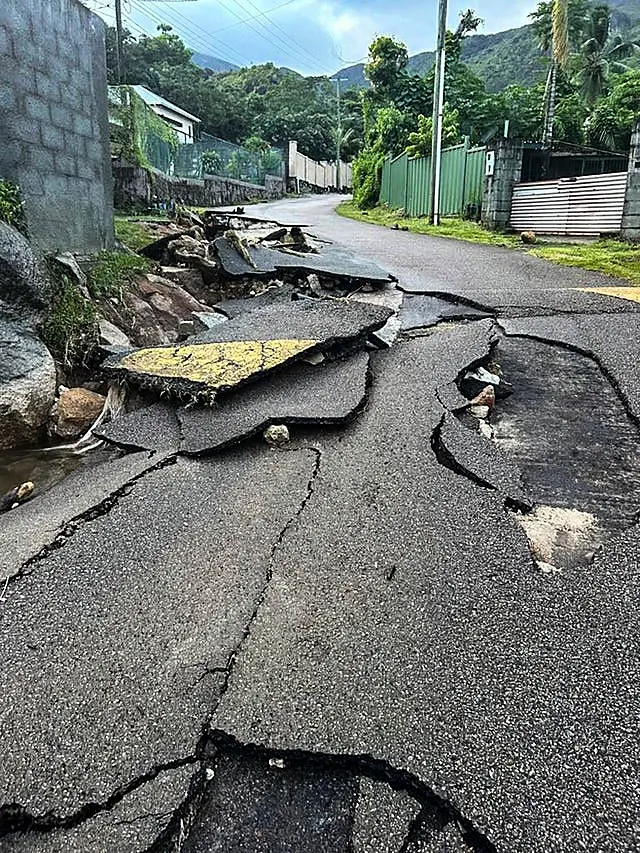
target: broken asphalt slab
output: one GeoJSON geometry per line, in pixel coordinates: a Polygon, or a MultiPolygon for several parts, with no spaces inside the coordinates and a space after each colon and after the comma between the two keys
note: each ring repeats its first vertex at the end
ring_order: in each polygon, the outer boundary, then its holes
{"type": "Polygon", "coordinates": [[[158,402],[147,407],[138,409],[120,416],[94,432],[95,436],[123,448],[175,453],[180,449],[181,435],[175,406],[165,402],[158,402]]]}
{"type": "Polygon", "coordinates": [[[640,384],[638,380],[638,354],[640,350],[640,325],[636,314],[618,314],[614,315],[584,315],[528,318],[520,320],[502,320],[501,325],[507,335],[526,337],[576,350],[592,357],[609,378],[635,419],[640,421],[640,384]]]}
{"type": "Polygon", "coordinates": [[[214,242],[217,258],[225,274],[231,277],[268,277],[278,273],[294,272],[306,275],[313,273],[355,285],[366,283],[381,286],[394,280],[393,276],[371,261],[361,257],[346,249],[333,246],[323,248],[317,253],[306,252],[300,253],[286,252],[261,246],[243,245],[239,249],[226,237],[219,237],[214,242]]]}
{"type": "Polygon", "coordinates": [[[181,395],[209,399],[218,391],[227,390],[262,375],[304,354],[316,350],[323,352],[363,345],[369,333],[382,327],[392,314],[391,309],[343,300],[325,300],[305,299],[290,303],[270,305],[237,318],[191,338],[183,344],[143,349],[111,357],[103,365],[106,374],[112,378],[181,395]]]}
{"type": "Polygon", "coordinates": [[[535,571],[524,533],[491,493],[437,463],[429,440],[443,413],[434,391],[482,356],[487,344],[482,321],[405,343],[372,360],[375,379],[369,406],[355,425],[339,436],[324,438],[323,463],[305,510],[294,522],[275,553],[272,578],[250,634],[239,653],[227,689],[210,724],[241,741],[272,750],[303,750],[322,755],[368,755],[418,776],[458,809],[480,834],[475,849],[508,853],[573,853],[587,838],[594,849],[634,851],[640,842],[636,817],[640,791],[635,765],[637,730],[633,697],[640,692],[638,669],[637,555],[640,542],[637,528],[625,533],[625,548],[612,547],[596,565],[549,578],[535,571]]]}
{"type": "Polygon", "coordinates": [[[34,831],[17,832],[2,838],[1,845],[3,853],[104,853],[108,851],[125,851],[129,853],[146,853],[170,823],[176,806],[186,797],[192,776],[198,768],[192,763],[173,770],[164,770],[152,779],[144,782],[105,809],[96,811],[94,815],[88,814],[74,826],[52,826],[46,831],[34,831]]]}
{"type": "MultiPolygon", "coordinates": [[[[24,826],[54,827],[63,820],[81,819],[87,803],[107,810],[118,795],[151,779],[158,771],[192,761],[206,720],[222,689],[227,668],[250,626],[268,578],[274,548],[307,501],[319,454],[309,448],[275,454],[261,447],[208,462],[180,459],[173,466],[149,473],[105,513],[80,525],[73,537],[38,563],[38,570],[11,582],[0,610],[0,646],[4,651],[0,674],[0,728],[3,733],[3,757],[0,778],[0,835],[24,826]],[[246,501],[260,482],[260,500],[246,501]]],[[[102,849],[121,849],[112,843],[102,849]]]]}
{"type": "Polygon", "coordinates": [[[211,408],[187,408],[178,410],[183,439],[180,449],[183,454],[196,455],[213,451],[260,433],[271,424],[304,425],[340,425],[353,418],[365,403],[369,360],[368,353],[357,353],[349,359],[312,366],[298,363],[286,370],[225,398],[211,408]]]}
{"type": "Polygon", "coordinates": [[[434,451],[442,463],[479,485],[495,490],[510,506],[525,510],[532,509],[533,503],[522,481],[522,474],[517,465],[495,442],[481,435],[478,431],[467,428],[452,413],[446,413],[433,437],[434,451]]]}
{"type": "Polygon", "coordinates": [[[87,515],[99,515],[138,479],[152,469],[165,464],[168,460],[164,454],[151,455],[145,451],[108,460],[92,468],[84,468],[73,473],[31,502],[19,506],[4,518],[0,527],[0,582],[28,568],[27,564],[38,556],[56,548],[72,534],[87,515]]]}
{"type": "Polygon", "coordinates": [[[418,328],[424,328],[436,325],[441,322],[474,321],[492,317],[491,313],[479,309],[457,304],[434,296],[406,294],[399,314],[401,329],[405,331],[418,328]]]}

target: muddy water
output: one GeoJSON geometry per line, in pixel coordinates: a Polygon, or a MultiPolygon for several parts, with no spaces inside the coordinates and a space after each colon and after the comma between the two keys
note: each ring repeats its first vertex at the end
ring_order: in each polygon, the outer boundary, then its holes
{"type": "Polygon", "coordinates": [[[29,480],[35,484],[34,496],[43,492],[68,475],[79,468],[95,463],[95,453],[87,456],[75,456],[66,451],[58,451],[28,450],[26,451],[6,451],[0,454],[0,495],[29,480]]]}

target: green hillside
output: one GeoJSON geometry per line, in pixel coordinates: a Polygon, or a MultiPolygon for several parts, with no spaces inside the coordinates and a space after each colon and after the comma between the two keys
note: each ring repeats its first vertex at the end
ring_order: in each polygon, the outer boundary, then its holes
{"type": "MultiPolygon", "coordinates": [[[[469,67],[485,81],[488,91],[497,92],[514,83],[529,87],[545,78],[545,62],[538,48],[531,26],[526,26],[486,35],[476,34],[468,37],[464,42],[462,57],[469,67]]],[[[640,38],[640,0],[609,0],[615,30],[620,31],[624,37],[640,38]]],[[[433,63],[435,55],[432,50],[411,56],[409,63],[409,72],[423,76],[433,63]]],[[[342,70],[337,74],[347,77],[353,86],[368,87],[364,72],[364,64],[359,64],[342,70]]]]}

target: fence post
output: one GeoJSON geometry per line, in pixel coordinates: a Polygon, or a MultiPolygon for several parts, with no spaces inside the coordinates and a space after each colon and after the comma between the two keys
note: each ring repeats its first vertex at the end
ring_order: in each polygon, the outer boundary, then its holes
{"type": "Polygon", "coordinates": [[[487,154],[493,151],[495,157],[493,174],[485,177],[485,185],[483,201],[482,222],[489,230],[501,230],[507,227],[511,211],[511,203],[514,185],[521,180],[524,145],[522,140],[510,139],[499,139],[492,147],[487,149],[487,154]]]}
{"type": "Polygon", "coordinates": [[[470,145],[470,137],[466,134],[464,137],[464,147],[463,151],[464,155],[463,160],[463,170],[461,186],[461,195],[459,211],[461,216],[464,216],[466,187],[468,153],[470,145]]]}
{"type": "Polygon", "coordinates": [[[632,135],[628,167],[626,191],[621,228],[621,234],[622,238],[635,241],[640,241],[640,119],[636,124],[632,135]]]}

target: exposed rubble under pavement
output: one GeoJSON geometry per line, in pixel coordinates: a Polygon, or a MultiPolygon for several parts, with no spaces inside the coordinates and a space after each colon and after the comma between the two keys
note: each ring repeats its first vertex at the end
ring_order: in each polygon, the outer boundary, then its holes
{"type": "MultiPolygon", "coordinates": [[[[597,317],[578,314],[507,319],[495,305],[410,283],[396,288],[387,273],[294,227],[245,215],[211,212],[144,250],[202,305],[175,341],[140,342],[138,349],[107,349],[106,371],[132,388],[129,411],[98,429],[95,436],[127,454],[75,473],[35,500],[10,512],[0,532],[0,604],[2,772],[0,776],[0,848],[8,853],[121,850],[130,853],[299,853],[463,853],[566,853],[578,849],[632,849],[640,840],[633,802],[633,708],[620,705],[620,689],[632,695],[638,675],[630,645],[637,633],[637,610],[620,611],[620,592],[634,600],[625,546],[639,546],[637,452],[640,402],[622,351],[598,348],[597,317]],[[291,440],[269,448],[260,436],[272,425],[288,425],[291,440]],[[615,634],[630,646],[618,658],[602,651],[615,634]],[[263,353],[266,342],[288,343],[272,359],[263,353]],[[575,720],[584,722],[579,750],[574,743],[575,720]],[[605,746],[597,739],[616,725],[605,746]]],[[[620,337],[634,316],[606,317],[620,337]]]]}

